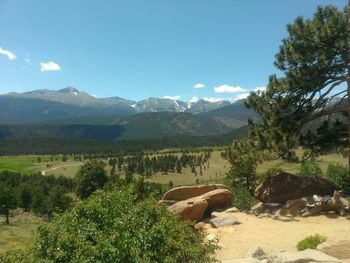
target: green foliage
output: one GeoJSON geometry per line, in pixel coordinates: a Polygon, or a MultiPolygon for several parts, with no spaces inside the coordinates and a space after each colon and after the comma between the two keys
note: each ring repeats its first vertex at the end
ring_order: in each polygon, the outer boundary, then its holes
{"type": "Polygon", "coordinates": [[[291,24],[287,26],[288,34],[280,46],[279,51],[276,55],[275,65],[282,73],[280,78],[275,75],[270,77],[266,92],[253,92],[247,99],[247,106],[255,110],[261,116],[258,123],[250,122],[250,133],[263,149],[268,149],[289,161],[295,161],[297,157],[294,151],[298,145],[303,145],[310,150],[308,158],[337,147],[348,147],[347,132],[347,126],[343,123],[350,123],[344,118],[348,111],[347,101],[348,77],[350,27],[349,23],[350,15],[350,3],[342,11],[333,6],[319,7],[312,18],[306,19],[299,17],[291,24]]]}
{"type": "Polygon", "coordinates": [[[85,163],[80,169],[76,177],[76,187],[75,192],[77,196],[84,199],[88,197],[95,191],[102,188],[107,182],[108,178],[104,169],[104,164],[102,161],[92,160],[85,163]]]}
{"type": "Polygon", "coordinates": [[[242,187],[234,187],[236,188],[231,188],[233,195],[232,205],[242,210],[244,210],[248,209],[257,203],[257,201],[247,189],[242,187]]]}
{"type": "Polygon", "coordinates": [[[42,261],[40,261],[31,257],[30,258],[30,253],[29,251],[21,250],[10,250],[10,251],[0,254],[0,262],[5,263],[45,263],[42,261]]]}
{"type": "Polygon", "coordinates": [[[297,247],[298,250],[300,251],[308,249],[316,249],[318,245],[326,241],[327,238],[326,237],[319,234],[314,234],[316,235],[311,235],[302,240],[298,242],[297,247]]]}
{"type": "Polygon", "coordinates": [[[227,149],[226,154],[226,158],[228,159],[232,166],[230,170],[226,176],[226,180],[227,184],[231,187],[244,187],[250,191],[253,191],[256,185],[257,179],[258,179],[256,171],[258,159],[258,154],[248,140],[244,140],[242,141],[235,142],[232,146],[227,149]]]}
{"type": "Polygon", "coordinates": [[[12,189],[4,185],[0,185],[0,213],[5,215],[6,219],[6,224],[9,224],[9,210],[15,208],[16,208],[16,198],[14,193],[12,189]]]}
{"type": "Polygon", "coordinates": [[[349,175],[349,171],[348,168],[340,164],[329,164],[328,169],[327,167],[326,177],[328,180],[332,182],[341,189],[345,188],[350,186],[350,183],[348,175],[349,175]]]}
{"type": "Polygon", "coordinates": [[[324,175],[322,170],[318,164],[314,161],[305,161],[301,164],[300,169],[298,174],[302,176],[317,177],[323,177],[324,175]]]}
{"type": "Polygon", "coordinates": [[[131,182],[131,188],[137,200],[143,200],[151,197],[152,198],[159,200],[165,192],[168,189],[162,185],[157,183],[151,182],[145,182],[143,177],[136,179],[131,182]]]}
{"type": "Polygon", "coordinates": [[[71,197],[67,196],[64,190],[61,186],[53,186],[49,191],[48,196],[45,200],[44,204],[45,210],[45,214],[46,214],[50,217],[52,216],[54,212],[59,212],[67,210],[71,205],[73,201],[71,197]]]}
{"type": "MultiPolygon", "coordinates": [[[[235,139],[244,138],[247,134],[247,127],[245,126],[226,134],[203,136],[182,136],[166,137],[159,139],[144,139],[122,140],[109,141],[107,140],[93,140],[77,138],[63,138],[60,136],[55,136],[48,138],[41,138],[37,137],[33,138],[24,138],[0,140],[0,155],[38,154],[98,154],[102,153],[109,154],[126,154],[137,153],[145,151],[154,151],[166,148],[185,148],[189,149],[197,147],[207,147],[222,146],[230,144],[235,139]]],[[[28,127],[24,125],[24,130],[28,132],[28,127]]],[[[89,130],[92,127],[88,126],[89,130]]]]}
{"type": "MultiPolygon", "coordinates": [[[[154,199],[147,199],[139,202],[135,202],[135,197],[131,190],[124,189],[120,191],[97,191],[84,201],[79,202],[73,209],[54,218],[51,224],[39,227],[30,253],[29,258],[47,262],[153,262],[213,262],[213,252],[217,247],[215,242],[203,242],[204,234],[196,233],[190,228],[177,220],[175,216],[167,212],[166,208],[160,205],[154,199]]],[[[19,260],[14,262],[28,262],[19,260]]]]}

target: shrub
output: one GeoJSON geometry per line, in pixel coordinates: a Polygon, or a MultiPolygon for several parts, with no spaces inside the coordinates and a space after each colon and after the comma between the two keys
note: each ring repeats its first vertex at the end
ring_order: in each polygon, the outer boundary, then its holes
{"type": "Polygon", "coordinates": [[[323,177],[323,173],[319,165],[314,161],[306,161],[302,163],[299,171],[299,175],[303,176],[318,177],[323,177]]]}
{"type": "Polygon", "coordinates": [[[168,212],[164,206],[160,205],[153,199],[147,199],[137,202],[133,191],[129,188],[118,191],[114,190],[109,192],[98,190],[87,199],[79,202],[70,211],[55,217],[51,224],[39,226],[29,257],[36,259],[36,262],[167,262],[214,262],[213,253],[217,247],[215,241],[209,242],[204,242],[204,234],[196,233],[189,227],[182,223],[173,215],[168,212]]]}
{"type": "Polygon", "coordinates": [[[340,164],[330,164],[327,169],[326,175],[327,179],[334,183],[334,184],[340,188],[340,189],[345,188],[350,186],[349,176],[349,172],[348,168],[340,164]]]}
{"type": "Polygon", "coordinates": [[[234,206],[242,210],[248,209],[257,203],[257,201],[246,188],[240,187],[234,187],[236,188],[231,188],[232,191],[234,196],[232,202],[233,206],[234,206]]]}
{"type": "Polygon", "coordinates": [[[311,235],[302,240],[298,242],[297,247],[298,250],[300,251],[308,249],[316,249],[317,246],[322,243],[326,241],[327,238],[326,237],[319,234],[314,234],[316,235],[311,235]]]}

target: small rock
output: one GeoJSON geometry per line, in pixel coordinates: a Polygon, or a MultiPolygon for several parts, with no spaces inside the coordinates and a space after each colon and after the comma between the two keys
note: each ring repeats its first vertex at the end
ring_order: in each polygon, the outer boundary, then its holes
{"type": "Polygon", "coordinates": [[[231,207],[233,208],[229,208],[222,213],[233,213],[240,212],[240,210],[236,207],[231,207]]]}
{"type": "Polygon", "coordinates": [[[240,224],[241,222],[235,217],[232,215],[228,214],[226,215],[211,219],[210,222],[211,226],[214,228],[224,227],[227,226],[231,226],[235,224],[240,224]]]}
{"type": "Polygon", "coordinates": [[[201,231],[205,229],[205,227],[206,223],[202,222],[200,222],[194,225],[194,229],[199,230],[197,231],[201,231]]]}
{"type": "Polygon", "coordinates": [[[211,213],[211,218],[215,218],[225,215],[233,213],[240,212],[240,210],[238,208],[234,207],[227,209],[221,212],[219,212],[215,211],[211,213]]]}
{"type": "Polygon", "coordinates": [[[254,248],[250,250],[249,250],[246,257],[248,257],[255,258],[261,260],[266,258],[267,256],[267,255],[264,250],[260,247],[259,246],[254,248]]]}

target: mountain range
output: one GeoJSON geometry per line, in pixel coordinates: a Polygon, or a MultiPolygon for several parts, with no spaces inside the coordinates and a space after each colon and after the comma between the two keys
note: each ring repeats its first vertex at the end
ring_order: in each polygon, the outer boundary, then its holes
{"type": "Polygon", "coordinates": [[[202,99],[195,102],[186,102],[172,99],[150,98],[139,101],[128,100],[119,97],[99,98],[71,87],[68,87],[57,91],[44,89],[21,93],[11,93],[0,95],[0,138],[4,139],[11,138],[42,137],[73,136],[102,139],[112,139],[157,138],[165,136],[175,136],[179,135],[200,136],[223,134],[246,125],[248,118],[256,118],[256,114],[245,107],[244,101],[237,101],[232,104],[228,101],[210,102],[202,99]]]}

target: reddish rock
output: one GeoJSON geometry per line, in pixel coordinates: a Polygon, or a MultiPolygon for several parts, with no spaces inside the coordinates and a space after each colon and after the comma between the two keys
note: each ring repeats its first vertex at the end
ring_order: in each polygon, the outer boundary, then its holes
{"type": "Polygon", "coordinates": [[[231,203],[233,195],[231,191],[224,189],[218,189],[206,193],[202,195],[182,201],[180,201],[168,207],[168,211],[179,215],[182,220],[201,221],[205,214],[209,214],[212,210],[228,207],[231,203]]]}
{"type": "Polygon", "coordinates": [[[163,197],[163,200],[168,200],[181,201],[189,199],[195,197],[200,196],[211,191],[219,189],[224,189],[229,190],[227,186],[220,184],[212,184],[210,185],[205,185],[187,186],[183,186],[174,188],[166,192],[163,197]]]}
{"type": "Polygon", "coordinates": [[[207,208],[208,204],[207,200],[197,198],[199,199],[181,201],[168,207],[168,211],[179,216],[181,220],[185,220],[196,221],[196,222],[201,221],[207,208]]]}

